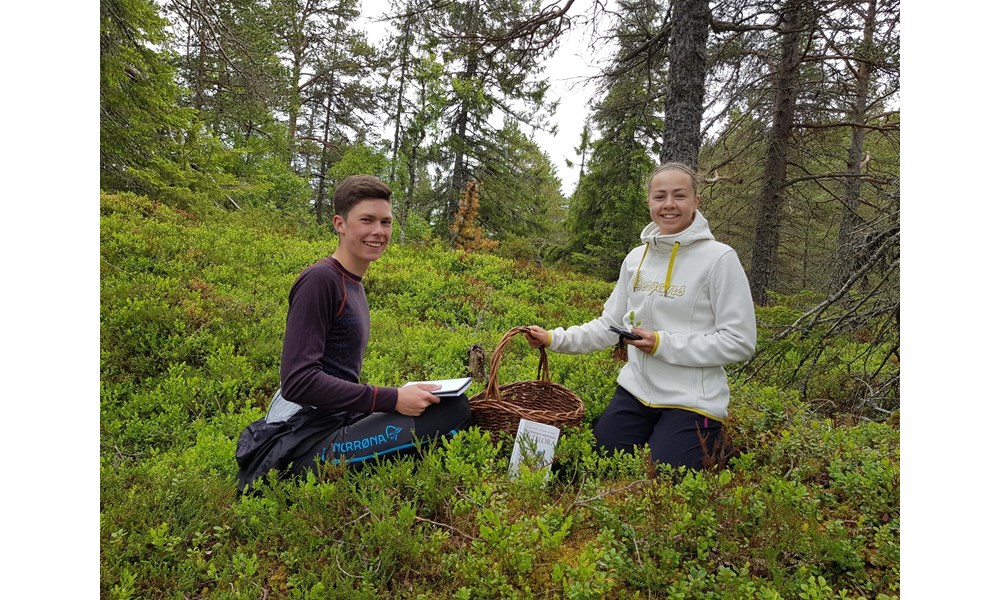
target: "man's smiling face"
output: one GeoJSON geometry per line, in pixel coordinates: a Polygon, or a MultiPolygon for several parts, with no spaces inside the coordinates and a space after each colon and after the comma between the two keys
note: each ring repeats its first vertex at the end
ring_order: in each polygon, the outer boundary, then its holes
{"type": "Polygon", "coordinates": [[[348,269],[357,272],[353,267],[360,266],[364,269],[383,254],[391,238],[393,220],[390,201],[380,199],[365,199],[360,201],[350,210],[345,218],[335,214],[334,225],[340,236],[338,252],[353,265],[344,264],[348,269]]]}

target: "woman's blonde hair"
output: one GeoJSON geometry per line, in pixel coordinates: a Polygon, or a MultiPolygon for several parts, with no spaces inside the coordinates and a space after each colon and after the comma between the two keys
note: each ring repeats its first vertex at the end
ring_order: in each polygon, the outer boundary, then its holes
{"type": "Polygon", "coordinates": [[[694,194],[698,195],[698,177],[696,171],[687,165],[679,162],[667,162],[656,167],[647,180],[647,193],[651,188],[651,184],[654,177],[661,172],[669,170],[676,170],[684,172],[690,177],[694,194]]]}

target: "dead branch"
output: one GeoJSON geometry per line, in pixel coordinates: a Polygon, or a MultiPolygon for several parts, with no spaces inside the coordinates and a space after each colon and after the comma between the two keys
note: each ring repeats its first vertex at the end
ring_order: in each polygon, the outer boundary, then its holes
{"type": "Polygon", "coordinates": [[[648,484],[650,480],[637,480],[623,486],[616,488],[611,488],[589,498],[581,499],[578,497],[567,510],[567,514],[578,506],[582,506],[586,507],[595,501],[602,499],[607,496],[623,492],[637,486],[648,484]]]}
{"type": "Polygon", "coordinates": [[[702,183],[709,184],[713,184],[718,182],[723,181],[731,180],[733,178],[726,176],[720,176],[717,168],[713,173],[711,177],[704,178],[702,183]]]}
{"type": "Polygon", "coordinates": [[[452,531],[462,536],[471,541],[474,541],[476,538],[467,534],[459,529],[447,524],[438,522],[418,516],[416,516],[415,520],[426,523],[452,531]]]}
{"type": "Polygon", "coordinates": [[[340,149],[341,145],[331,143],[316,137],[303,135],[298,135],[293,139],[299,140],[303,140],[312,141],[321,145],[329,149],[336,150],[340,149]]]}
{"type": "Polygon", "coordinates": [[[559,21],[559,26],[556,33],[550,36],[546,41],[550,42],[562,32],[565,21],[563,20],[575,0],[566,0],[565,6],[559,7],[558,3],[554,3],[544,8],[536,15],[513,26],[506,34],[491,39],[490,42],[498,45],[510,43],[521,38],[531,38],[544,26],[554,21],[559,21]]]}
{"type": "Polygon", "coordinates": [[[898,375],[891,372],[882,375],[894,355],[898,365],[899,332],[898,328],[899,300],[890,287],[898,276],[900,228],[898,208],[886,217],[889,221],[884,228],[868,236],[857,255],[868,257],[836,291],[804,313],[772,337],[771,343],[757,352],[733,372],[749,379],[774,370],[785,355],[781,341],[796,336],[800,340],[809,340],[791,374],[781,376],[789,383],[796,380],[801,398],[808,398],[809,385],[823,364],[823,356],[835,356],[841,352],[834,343],[836,335],[865,332],[867,347],[860,352],[845,356],[847,366],[862,362],[864,388],[857,391],[864,397],[851,410],[859,410],[870,406],[885,415],[888,411],[880,403],[895,391],[898,403],[898,375]],[[880,275],[874,285],[867,284],[868,276],[876,273],[880,275]],[[873,359],[879,362],[874,370],[869,367],[873,359]],[[813,330],[821,333],[816,340],[811,337],[813,330]],[[862,287],[865,293],[848,296],[862,287]],[[830,311],[836,305],[842,305],[844,310],[830,311]],[[892,348],[886,354],[882,351],[888,346],[892,348]]]}

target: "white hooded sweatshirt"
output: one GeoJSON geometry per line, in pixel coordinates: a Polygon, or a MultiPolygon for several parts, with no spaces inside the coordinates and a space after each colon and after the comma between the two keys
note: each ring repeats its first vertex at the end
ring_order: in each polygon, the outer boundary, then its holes
{"type": "Polygon", "coordinates": [[[683,408],[716,420],[724,420],[728,414],[729,390],[724,365],[746,360],[754,353],[756,342],[756,319],[748,281],[735,251],[730,247],[715,240],[703,215],[697,210],[694,223],[680,233],[665,236],[653,222],[640,233],[644,244],[632,250],[623,261],[618,281],[599,318],[582,325],[551,330],[549,348],[554,351],[575,354],[591,352],[614,345],[619,337],[608,326],[636,326],[656,332],[656,343],[651,353],[647,354],[628,345],[628,361],[618,375],[617,382],[642,403],[652,407],[683,408]]]}

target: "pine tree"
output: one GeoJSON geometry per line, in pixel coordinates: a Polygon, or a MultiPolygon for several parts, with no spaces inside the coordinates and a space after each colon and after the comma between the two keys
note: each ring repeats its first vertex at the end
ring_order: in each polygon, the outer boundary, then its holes
{"type": "Polygon", "coordinates": [[[449,157],[450,182],[443,213],[446,224],[452,221],[464,183],[471,178],[483,178],[482,170],[492,158],[503,155],[504,149],[496,140],[499,130],[494,124],[497,116],[520,123],[530,128],[542,126],[551,109],[544,99],[547,84],[538,77],[544,59],[551,54],[551,49],[530,52],[519,40],[506,41],[503,37],[510,23],[519,21],[538,8],[538,2],[483,0],[466,0],[447,4],[429,23],[430,34],[442,44],[441,52],[450,86],[447,99],[448,107],[443,116],[446,126],[446,146],[449,157]]]}
{"type": "Polygon", "coordinates": [[[194,114],[177,106],[180,89],[173,83],[174,70],[157,47],[166,41],[165,21],[147,0],[101,0],[100,65],[101,188],[111,190],[146,190],[136,176],[136,170],[149,167],[158,158],[169,157],[181,140],[183,131],[190,126],[194,114]]]}
{"type": "Polygon", "coordinates": [[[181,90],[174,82],[174,69],[163,46],[167,39],[165,30],[166,20],[159,15],[155,6],[144,0],[101,0],[101,189],[135,191],[189,210],[200,210],[227,201],[236,204],[226,188],[236,183],[235,177],[226,170],[232,155],[204,130],[195,111],[178,105],[181,90]]]}

